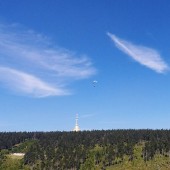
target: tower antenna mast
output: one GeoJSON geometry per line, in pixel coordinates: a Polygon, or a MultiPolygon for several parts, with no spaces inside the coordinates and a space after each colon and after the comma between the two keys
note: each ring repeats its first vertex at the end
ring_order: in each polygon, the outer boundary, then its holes
{"type": "Polygon", "coordinates": [[[80,129],[78,125],[78,114],[76,114],[76,121],[75,128],[72,130],[77,132],[80,131],[80,129]]]}

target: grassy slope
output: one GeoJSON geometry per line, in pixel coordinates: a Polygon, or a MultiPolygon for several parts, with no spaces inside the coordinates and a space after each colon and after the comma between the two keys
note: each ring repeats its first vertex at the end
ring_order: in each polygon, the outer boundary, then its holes
{"type": "MultiPolygon", "coordinates": [[[[143,146],[141,143],[140,145],[136,145],[134,149],[134,156],[136,158],[132,161],[128,161],[128,156],[126,156],[125,155],[124,160],[122,163],[110,166],[111,167],[106,167],[106,170],[169,170],[170,168],[170,158],[159,154],[155,155],[154,159],[146,162],[146,164],[144,161],[141,156],[142,152],[142,148],[143,146]]],[[[31,168],[27,167],[24,167],[22,166],[23,162],[23,158],[22,156],[20,157],[8,154],[6,154],[6,158],[4,159],[3,164],[0,165],[0,170],[28,170],[31,168]]],[[[92,160],[94,160],[93,157],[96,152],[102,150],[102,147],[97,146],[92,150],[91,155],[91,159],[87,160],[86,164],[93,164],[93,170],[101,170],[102,164],[102,162],[101,161],[97,167],[92,160]]],[[[20,150],[18,147],[18,150],[23,151],[26,146],[24,142],[24,147],[20,145],[20,150]]],[[[29,142],[27,144],[29,145],[33,143],[31,142],[30,144],[29,142]]]]}
{"type": "MultiPolygon", "coordinates": [[[[106,170],[170,170],[170,157],[166,157],[162,155],[158,154],[157,153],[153,159],[146,162],[145,162],[141,156],[142,154],[142,149],[144,145],[145,144],[139,144],[135,146],[134,151],[134,160],[132,161],[128,161],[129,157],[128,156],[124,156],[124,159],[122,163],[117,164],[107,167],[106,166],[106,170]]],[[[82,167],[81,165],[81,170],[91,169],[92,170],[101,170],[103,165],[102,166],[102,161],[98,164],[100,165],[95,165],[93,161],[91,160],[94,160],[93,157],[96,152],[102,150],[102,148],[98,146],[91,150],[91,157],[89,157],[83,165],[82,167]],[[89,166],[88,168],[88,164],[93,164],[93,166],[89,166]]],[[[103,158],[102,159],[103,161],[103,158]]]]}
{"type": "Polygon", "coordinates": [[[159,154],[156,154],[153,160],[150,160],[145,163],[141,156],[142,150],[142,145],[139,145],[135,147],[134,151],[135,159],[132,161],[128,161],[128,157],[125,157],[123,163],[116,165],[111,166],[105,169],[108,170],[169,170],[170,168],[170,158],[159,154]]]}
{"type": "Polygon", "coordinates": [[[28,140],[23,143],[18,144],[13,147],[11,151],[3,150],[0,152],[3,153],[5,155],[4,159],[1,161],[0,166],[0,170],[27,170],[31,169],[25,166],[26,167],[21,166],[23,165],[23,160],[24,156],[20,156],[12,155],[11,152],[13,153],[15,152],[19,152],[24,153],[28,150],[30,146],[34,144],[34,141],[32,140],[28,140]]]}
{"type": "Polygon", "coordinates": [[[0,169],[3,170],[17,170],[22,169],[20,168],[22,164],[22,160],[15,157],[11,157],[11,155],[7,155],[3,162],[0,166],[0,169]]]}

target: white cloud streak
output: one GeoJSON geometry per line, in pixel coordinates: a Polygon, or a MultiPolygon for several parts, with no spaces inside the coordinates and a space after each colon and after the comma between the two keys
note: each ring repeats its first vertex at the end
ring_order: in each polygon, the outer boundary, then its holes
{"type": "Polygon", "coordinates": [[[157,72],[158,73],[163,73],[170,69],[169,68],[168,66],[164,61],[160,55],[157,51],[151,48],[146,47],[132,44],[132,43],[121,39],[114,35],[110,33],[107,33],[107,34],[113,41],[118,49],[125,53],[133,59],[142,65],[143,65],[157,72]]]}
{"type": "Polygon", "coordinates": [[[0,81],[10,88],[12,88],[16,91],[22,92],[32,96],[39,97],[44,97],[56,95],[64,95],[68,94],[62,89],[54,87],[42,81],[36,77],[20,71],[5,67],[0,67],[0,81]]]}
{"type": "Polygon", "coordinates": [[[89,58],[85,56],[78,55],[66,49],[61,48],[56,46],[49,38],[36,33],[33,31],[24,29],[17,25],[12,25],[12,26],[0,24],[0,81],[5,83],[3,84],[8,84],[8,88],[12,84],[10,89],[13,89],[23,93],[33,95],[31,96],[41,97],[57,95],[64,95],[69,94],[67,89],[65,88],[70,82],[78,79],[82,79],[87,78],[95,74],[96,71],[91,62],[89,58]],[[4,74],[4,73],[6,74],[6,79],[4,74]]]}

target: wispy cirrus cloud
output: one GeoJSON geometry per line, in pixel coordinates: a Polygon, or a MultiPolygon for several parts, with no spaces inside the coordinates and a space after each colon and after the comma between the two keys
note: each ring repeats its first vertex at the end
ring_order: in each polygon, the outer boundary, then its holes
{"type": "Polygon", "coordinates": [[[145,66],[157,72],[158,73],[163,73],[170,69],[169,68],[168,64],[165,62],[159,53],[159,52],[154,49],[143,46],[136,45],[131,43],[131,42],[123,40],[114,35],[110,33],[107,33],[107,34],[113,41],[118,49],[119,49],[123,52],[130,56],[131,58],[140,63],[140,64],[145,66]]]}
{"type": "Polygon", "coordinates": [[[66,91],[61,88],[52,87],[52,86],[46,83],[34,76],[20,71],[9,68],[4,67],[0,67],[0,81],[2,81],[6,86],[11,87],[12,84],[13,90],[17,91],[37,97],[43,97],[57,95],[65,95],[67,94],[66,91]]]}
{"type": "Polygon", "coordinates": [[[58,95],[58,96],[63,95],[70,94],[66,88],[69,82],[74,80],[87,78],[95,74],[96,72],[95,68],[92,66],[92,62],[90,60],[87,56],[82,56],[75,53],[66,49],[60,47],[56,47],[55,45],[49,38],[30,30],[25,29],[18,25],[8,25],[0,24],[0,81],[4,84],[8,84],[8,88],[15,90],[22,93],[28,94],[32,96],[39,97],[58,95]]]}

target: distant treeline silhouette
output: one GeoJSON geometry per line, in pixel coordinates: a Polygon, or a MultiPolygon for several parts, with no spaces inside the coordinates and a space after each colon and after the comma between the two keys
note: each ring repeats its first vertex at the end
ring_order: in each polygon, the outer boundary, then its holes
{"type": "Polygon", "coordinates": [[[34,169],[47,170],[51,169],[60,170],[73,169],[77,170],[79,169],[83,170],[92,169],[97,165],[102,164],[102,169],[104,169],[108,166],[121,163],[123,160],[125,155],[129,156],[129,161],[133,161],[134,157],[134,147],[139,143],[142,147],[142,151],[141,158],[145,161],[152,159],[154,155],[158,153],[168,157],[170,156],[170,130],[157,130],[145,129],[137,130],[132,129],[128,130],[95,130],[91,131],[69,132],[0,132],[0,149],[6,149],[11,150],[16,144],[23,143],[30,140],[35,140],[31,146],[25,154],[23,164],[28,165],[34,169]]]}

